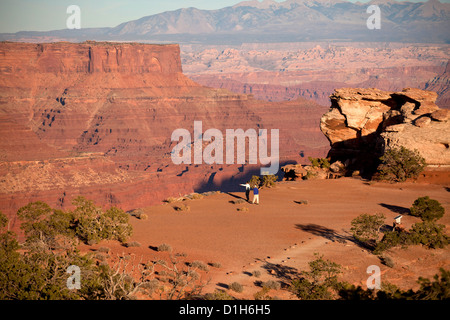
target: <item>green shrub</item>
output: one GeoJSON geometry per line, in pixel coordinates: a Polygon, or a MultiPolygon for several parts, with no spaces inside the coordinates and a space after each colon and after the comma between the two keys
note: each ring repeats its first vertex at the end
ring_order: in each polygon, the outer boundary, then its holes
{"type": "Polygon", "coordinates": [[[77,207],[72,213],[74,220],[75,232],[78,237],[86,243],[96,243],[103,239],[108,240],[116,240],[123,242],[132,235],[132,226],[128,223],[129,215],[120,209],[113,207],[104,212],[103,212],[101,208],[95,206],[93,202],[82,197],[77,197],[72,203],[77,207]]]}
{"type": "Polygon", "coordinates": [[[141,247],[141,243],[140,243],[136,241],[131,241],[133,242],[128,242],[124,245],[127,247],[141,247]]]}
{"type": "Polygon", "coordinates": [[[100,261],[104,261],[106,260],[106,256],[104,254],[100,253],[97,253],[94,255],[94,259],[96,259],[100,261]]]}
{"type": "Polygon", "coordinates": [[[265,288],[276,290],[279,290],[281,288],[281,284],[279,282],[271,280],[269,280],[262,283],[262,287],[265,288]]]}
{"type": "Polygon", "coordinates": [[[20,247],[19,243],[16,239],[16,235],[14,232],[7,230],[3,230],[8,224],[9,220],[0,210],[0,257],[7,259],[7,258],[11,253],[13,256],[20,247]]]}
{"type": "MultiPolygon", "coordinates": [[[[122,234],[118,227],[127,220],[120,209],[109,210],[105,213],[90,202],[81,198],[77,202],[77,208],[70,214],[69,233],[58,234],[64,224],[60,224],[63,212],[52,209],[43,202],[33,203],[20,209],[20,215],[25,227],[27,250],[21,250],[14,233],[4,230],[9,220],[0,212],[0,300],[110,300],[135,299],[138,292],[149,296],[160,287],[160,299],[188,299],[197,295],[205,285],[196,272],[179,263],[171,256],[171,265],[159,261],[142,264],[133,263],[131,254],[123,256],[111,267],[104,252],[108,252],[109,248],[99,247],[98,252],[81,255],[73,240],[81,235],[76,233],[79,221],[84,218],[93,222],[94,228],[90,229],[84,224],[82,231],[88,235],[93,229],[100,238],[105,234],[120,238],[122,234]],[[67,283],[68,277],[67,270],[72,264],[81,268],[81,289],[69,290],[67,283]],[[166,284],[161,287],[155,277],[155,263],[166,269],[160,272],[161,278],[166,271],[166,284]],[[67,245],[56,250],[52,248],[54,238],[67,245]],[[107,222],[106,228],[96,228],[103,222],[107,222]],[[128,268],[129,264],[133,265],[133,269],[128,268]]],[[[128,245],[139,245],[132,242],[128,245]]]]}
{"type": "Polygon", "coordinates": [[[132,226],[128,222],[129,216],[122,210],[115,207],[112,207],[105,212],[100,218],[101,222],[103,225],[102,239],[115,240],[122,242],[126,241],[132,234],[132,226]]]}
{"type": "Polygon", "coordinates": [[[313,167],[322,168],[322,169],[326,169],[330,168],[330,163],[328,159],[326,158],[318,158],[308,157],[309,161],[310,160],[312,168],[313,167]]]}
{"type": "Polygon", "coordinates": [[[243,287],[240,283],[236,282],[234,282],[229,285],[229,289],[233,290],[234,291],[239,293],[243,292],[243,287]]]}
{"type": "Polygon", "coordinates": [[[344,284],[339,292],[341,299],[348,300],[446,300],[450,299],[450,271],[440,268],[440,275],[437,274],[433,276],[434,281],[420,277],[418,279],[418,284],[420,284],[420,288],[416,292],[411,289],[404,291],[392,284],[383,282],[381,286],[381,290],[376,291],[369,289],[365,290],[361,288],[361,286],[356,287],[355,285],[344,284]]]}
{"type": "MultiPolygon", "coordinates": [[[[48,227],[43,227],[44,217],[48,218],[51,211],[48,206],[41,202],[22,207],[21,216],[28,223],[24,228],[26,232],[26,242],[28,247],[26,252],[18,253],[20,247],[13,232],[0,230],[0,296],[0,300],[49,300],[98,299],[102,297],[101,279],[98,277],[97,268],[89,255],[81,256],[74,246],[69,246],[64,250],[51,251],[53,243],[47,237],[53,237],[54,230],[48,227]],[[83,284],[81,289],[69,290],[66,285],[68,276],[66,270],[71,265],[78,265],[83,273],[83,284]],[[45,237],[36,236],[37,229],[45,232],[45,237]]],[[[0,229],[8,220],[0,213],[0,229]]],[[[70,240],[67,236],[59,235],[66,240],[70,240]]]]}
{"type": "Polygon", "coordinates": [[[202,261],[196,260],[197,261],[193,261],[190,265],[193,269],[194,268],[204,271],[209,271],[209,268],[207,264],[202,261]]]}
{"type": "Polygon", "coordinates": [[[351,231],[355,239],[365,244],[374,246],[378,240],[378,236],[380,232],[380,228],[384,225],[385,218],[384,214],[377,214],[373,215],[363,214],[356,218],[351,221],[351,231]]]}
{"type": "Polygon", "coordinates": [[[261,271],[257,270],[256,270],[252,272],[252,276],[257,277],[255,278],[259,278],[261,275],[261,271]]]}
{"type": "Polygon", "coordinates": [[[392,268],[396,265],[395,264],[392,258],[388,256],[382,256],[381,258],[381,262],[385,265],[391,268],[392,268]]]}
{"type": "Polygon", "coordinates": [[[424,300],[450,300],[450,270],[446,270],[440,267],[440,276],[437,274],[433,276],[434,281],[429,280],[419,276],[418,283],[420,284],[420,288],[415,294],[415,299],[424,300]]]}
{"type": "Polygon", "coordinates": [[[444,233],[445,225],[440,224],[436,224],[430,221],[426,221],[414,224],[410,231],[410,238],[413,243],[417,244],[421,244],[430,248],[444,248],[449,243],[450,237],[444,233]]]}
{"type": "Polygon", "coordinates": [[[296,294],[299,299],[304,300],[327,300],[331,299],[332,295],[327,285],[322,283],[315,283],[305,278],[301,278],[299,279],[293,280],[291,286],[291,290],[296,294]]]}
{"type": "Polygon", "coordinates": [[[205,294],[205,299],[208,300],[234,300],[234,298],[225,291],[223,290],[216,289],[213,293],[209,293],[205,294]]]}
{"type": "Polygon", "coordinates": [[[209,265],[215,268],[221,268],[222,266],[220,262],[211,262],[213,263],[209,263],[209,265]]]}
{"type": "Polygon", "coordinates": [[[375,299],[374,290],[367,289],[367,290],[364,289],[360,286],[356,286],[352,284],[345,282],[346,283],[342,283],[342,285],[338,292],[340,299],[345,300],[355,300],[359,301],[366,300],[373,300],[375,299]]]}
{"type": "Polygon", "coordinates": [[[414,224],[409,231],[390,231],[385,234],[380,242],[377,243],[374,249],[374,254],[379,254],[393,247],[400,246],[405,247],[412,244],[421,244],[430,248],[442,248],[449,244],[450,237],[445,234],[445,226],[440,224],[436,224],[435,221],[443,216],[444,210],[442,206],[435,200],[430,199],[427,197],[423,197],[416,200],[410,210],[412,215],[420,217],[424,222],[414,224]]]}
{"type": "Polygon", "coordinates": [[[251,188],[258,187],[261,185],[261,180],[259,176],[254,175],[249,181],[250,182],[248,182],[251,188]]]}
{"type": "Polygon", "coordinates": [[[143,283],[142,284],[140,287],[141,288],[150,294],[153,294],[160,286],[160,284],[158,280],[157,279],[154,279],[147,281],[143,283]]]}
{"type": "Polygon", "coordinates": [[[268,293],[270,290],[271,289],[267,287],[263,287],[262,289],[254,294],[254,300],[273,300],[273,298],[272,297],[268,295],[268,293]]]}
{"type": "Polygon", "coordinates": [[[108,247],[100,247],[96,250],[99,252],[107,253],[107,254],[112,250],[108,247]]]}
{"type": "Polygon", "coordinates": [[[73,226],[74,220],[71,213],[66,213],[60,210],[53,209],[46,203],[38,201],[39,202],[34,202],[22,207],[18,210],[17,215],[21,221],[21,228],[27,237],[27,243],[33,242],[38,240],[43,242],[51,248],[58,246],[57,239],[58,235],[62,235],[70,237],[74,236],[73,226]]]}
{"type": "Polygon", "coordinates": [[[411,215],[419,217],[424,221],[434,221],[440,219],[445,214],[445,210],[437,200],[431,199],[427,196],[421,197],[415,200],[410,210],[411,215]]]}
{"type": "Polygon", "coordinates": [[[165,244],[162,244],[157,247],[157,251],[161,252],[168,251],[166,252],[170,252],[172,251],[172,247],[170,245],[163,243],[165,244]]]}
{"type": "Polygon", "coordinates": [[[8,225],[9,220],[8,219],[3,213],[3,212],[0,211],[0,230],[4,228],[8,225]]]}
{"type": "Polygon", "coordinates": [[[290,289],[297,297],[303,300],[327,300],[332,298],[340,286],[337,280],[337,276],[341,273],[341,266],[329,260],[324,260],[323,256],[319,256],[316,252],[315,256],[318,257],[309,263],[310,271],[306,272],[305,271],[301,272],[301,277],[292,281],[290,289]]]}
{"type": "Polygon", "coordinates": [[[9,221],[5,215],[0,211],[0,221],[1,219],[0,226],[0,255],[1,259],[0,260],[5,259],[10,255],[14,255],[20,247],[19,243],[16,239],[16,235],[14,232],[7,230],[3,230],[7,225],[9,221]]]}
{"type": "Polygon", "coordinates": [[[398,182],[402,182],[409,178],[417,178],[419,174],[423,171],[426,165],[425,160],[419,153],[417,150],[412,151],[402,146],[399,148],[394,148],[388,149],[380,159],[381,163],[378,167],[378,176],[381,180],[385,180],[398,182]]]}
{"type": "Polygon", "coordinates": [[[408,245],[412,243],[411,239],[408,233],[404,231],[389,231],[384,234],[384,235],[381,241],[377,243],[374,250],[374,254],[379,254],[391,248],[398,246],[406,247],[408,245]]]}
{"type": "Polygon", "coordinates": [[[274,175],[264,175],[262,181],[262,186],[270,188],[271,187],[275,186],[275,182],[277,181],[278,177],[274,175]]]}

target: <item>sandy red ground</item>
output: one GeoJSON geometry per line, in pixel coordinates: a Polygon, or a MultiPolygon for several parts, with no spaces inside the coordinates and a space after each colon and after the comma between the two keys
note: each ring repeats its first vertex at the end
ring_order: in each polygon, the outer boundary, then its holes
{"type": "MultiPolygon", "coordinates": [[[[132,217],[130,221],[134,229],[134,234],[130,240],[139,242],[142,246],[127,248],[115,242],[102,242],[94,247],[107,246],[113,251],[109,255],[127,253],[143,259],[167,258],[167,253],[157,252],[154,248],[165,242],[173,248],[173,253],[186,253],[188,261],[200,260],[206,263],[220,263],[220,267],[210,267],[208,274],[201,274],[204,280],[210,280],[203,293],[212,292],[216,289],[227,289],[227,285],[237,281],[245,287],[242,293],[228,292],[238,298],[250,298],[261,289],[257,281],[273,280],[289,283],[288,276],[295,277],[297,272],[308,269],[308,262],[314,260],[314,253],[318,253],[342,266],[341,279],[366,288],[366,281],[369,276],[366,272],[368,266],[375,265],[381,267],[382,281],[390,282],[402,288],[418,288],[417,281],[419,276],[430,278],[439,271],[439,267],[450,268],[450,249],[427,249],[421,246],[411,246],[406,249],[396,248],[387,252],[396,265],[392,268],[383,265],[378,257],[349,240],[351,220],[364,213],[372,214],[383,213],[386,217],[386,224],[391,225],[395,216],[402,212],[404,226],[408,228],[419,219],[408,214],[407,210],[417,198],[426,195],[439,201],[448,213],[438,222],[446,225],[448,235],[450,223],[449,180],[445,177],[435,175],[431,185],[423,176],[418,182],[392,183],[370,182],[355,178],[343,178],[335,180],[316,180],[280,182],[273,188],[260,190],[260,206],[246,203],[234,204],[230,201],[243,197],[245,192],[221,193],[194,200],[182,201],[190,207],[190,211],[175,211],[174,206],[181,203],[168,203],[143,209],[149,219],[143,220],[132,217]],[[262,272],[258,279],[250,274],[257,269],[262,272]],[[295,201],[307,200],[308,204],[300,204],[295,201]],[[249,211],[237,211],[242,207],[247,207],[249,211]]],[[[296,299],[288,290],[272,290],[268,295],[286,299],[296,299]]]]}

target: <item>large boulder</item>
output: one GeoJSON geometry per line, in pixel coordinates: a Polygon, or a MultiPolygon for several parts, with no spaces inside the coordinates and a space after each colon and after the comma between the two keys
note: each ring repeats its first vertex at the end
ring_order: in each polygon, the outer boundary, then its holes
{"type": "Polygon", "coordinates": [[[281,166],[281,171],[284,172],[284,180],[296,180],[300,178],[302,178],[307,175],[307,170],[300,164],[289,164],[282,167],[281,166]]]}
{"type": "Polygon", "coordinates": [[[330,96],[331,102],[331,107],[327,113],[322,116],[320,126],[322,131],[330,142],[331,148],[328,156],[333,161],[340,160],[344,162],[358,164],[354,169],[365,170],[361,166],[372,164],[370,159],[378,159],[384,152],[386,148],[403,146],[412,150],[417,149],[429,165],[450,165],[450,134],[449,111],[438,107],[435,103],[437,96],[435,92],[411,88],[407,88],[399,92],[390,92],[374,89],[343,88],[335,90],[334,94],[330,96]]]}
{"type": "Polygon", "coordinates": [[[408,149],[412,150],[416,149],[424,157],[427,164],[430,165],[450,165],[450,151],[449,147],[450,143],[450,123],[448,122],[433,121],[430,117],[426,117],[429,122],[426,126],[419,126],[411,124],[405,124],[401,130],[391,130],[389,127],[385,132],[381,133],[381,136],[385,142],[387,147],[392,148],[396,148],[403,146],[408,149]]]}

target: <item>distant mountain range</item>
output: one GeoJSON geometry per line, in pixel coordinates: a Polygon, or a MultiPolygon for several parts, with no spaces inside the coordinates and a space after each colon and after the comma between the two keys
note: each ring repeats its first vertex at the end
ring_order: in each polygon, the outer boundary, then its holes
{"type": "Polygon", "coordinates": [[[161,42],[216,44],[235,44],[249,42],[290,42],[313,41],[379,41],[435,43],[450,43],[450,4],[432,0],[417,3],[388,0],[375,0],[368,3],[352,2],[341,0],[287,0],[280,3],[270,0],[259,1],[254,0],[241,2],[237,5],[216,10],[201,10],[194,8],[185,8],[144,17],[137,20],[126,22],[111,28],[83,28],[79,30],[70,30],[66,29],[44,32],[19,32],[12,34],[0,34],[0,40],[21,41],[56,41],[61,40],[74,41],[97,40],[161,42]],[[366,23],[371,14],[366,12],[370,4],[379,5],[381,12],[381,30],[368,30],[366,23]]]}

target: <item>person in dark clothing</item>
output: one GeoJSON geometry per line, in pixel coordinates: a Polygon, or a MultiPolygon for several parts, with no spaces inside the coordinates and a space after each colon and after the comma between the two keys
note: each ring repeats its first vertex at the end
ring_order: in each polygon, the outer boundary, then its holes
{"type": "Polygon", "coordinates": [[[250,191],[251,187],[249,183],[245,183],[247,184],[239,184],[242,186],[246,188],[245,195],[246,193],[246,199],[248,203],[249,201],[250,191]]]}

